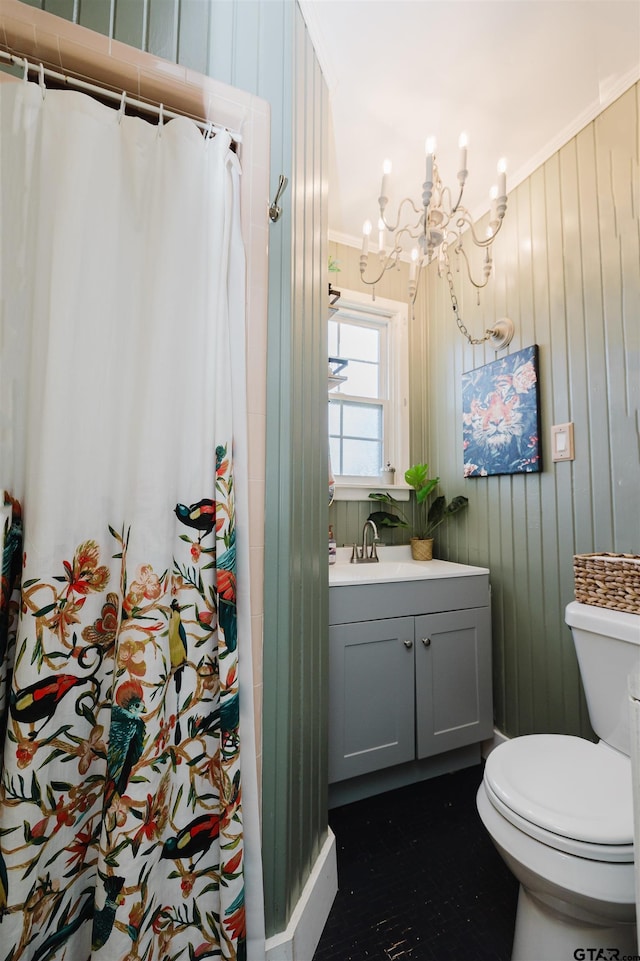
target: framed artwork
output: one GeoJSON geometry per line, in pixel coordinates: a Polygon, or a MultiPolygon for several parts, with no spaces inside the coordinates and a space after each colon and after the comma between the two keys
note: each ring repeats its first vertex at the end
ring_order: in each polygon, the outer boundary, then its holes
{"type": "Polygon", "coordinates": [[[541,472],[541,462],[538,359],[538,345],[533,345],[462,375],[464,472],[464,477],[541,472]]]}

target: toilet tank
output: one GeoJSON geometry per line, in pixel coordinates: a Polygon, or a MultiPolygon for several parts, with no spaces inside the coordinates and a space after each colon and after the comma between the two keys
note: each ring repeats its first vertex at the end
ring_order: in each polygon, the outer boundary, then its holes
{"type": "Polygon", "coordinates": [[[574,602],[568,604],[565,611],[565,621],[571,629],[585,692],[591,725],[600,739],[628,756],[630,755],[629,708],[628,688],[630,675],[640,674],[640,615],[632,614],[574,602]]]}

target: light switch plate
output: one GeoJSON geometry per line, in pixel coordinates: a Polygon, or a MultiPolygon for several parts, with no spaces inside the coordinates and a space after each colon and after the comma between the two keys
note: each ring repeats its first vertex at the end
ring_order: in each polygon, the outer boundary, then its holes
{"type": "Polygon", "coordinates": [[[573,422],[552,426],[552,461],[566,461],[575,459],[574,450],[573,422]]]}

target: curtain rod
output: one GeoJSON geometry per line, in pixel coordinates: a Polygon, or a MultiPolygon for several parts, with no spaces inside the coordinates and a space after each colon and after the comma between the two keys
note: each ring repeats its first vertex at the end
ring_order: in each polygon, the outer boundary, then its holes
{"type": "Polygon", "coordinates": [[[188,117],[206,135],[213,135],[217,132],[227,132],[235,144],[242,144],[242,134],[216,123],[198,119],[188,114],[166,109],[163,104],[158,105],[153,103],[136,99],[125,91],[118,92],[104,86],[86,81],[72,75],[64,74],[45,66],[40,62],[36,62],[0,49],[0,59],[23,68],[26,74],[29,71],[38,73],[42,79],[46,77],[66,86],[76,87],[80,90],[116,101],[120,101],[122,107],[128,105],[136,110],[153,114],[161,121],[166,118],[188,117]]]}

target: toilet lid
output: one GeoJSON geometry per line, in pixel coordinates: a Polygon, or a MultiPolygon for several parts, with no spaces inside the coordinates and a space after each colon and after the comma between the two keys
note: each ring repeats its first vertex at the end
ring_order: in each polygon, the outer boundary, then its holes
{"type": "Polygon", "coordinates": [[[605,745],[592,743],[581,738],[561,735],[531,735],[515,738],[502,744],[491,753],[486,762],[484,777],[499,800],[521,818],[554,834],[568,838],[600,845],[627,845],[633,843],[633,817],[631,767],[629,759],[605,745]]]}

